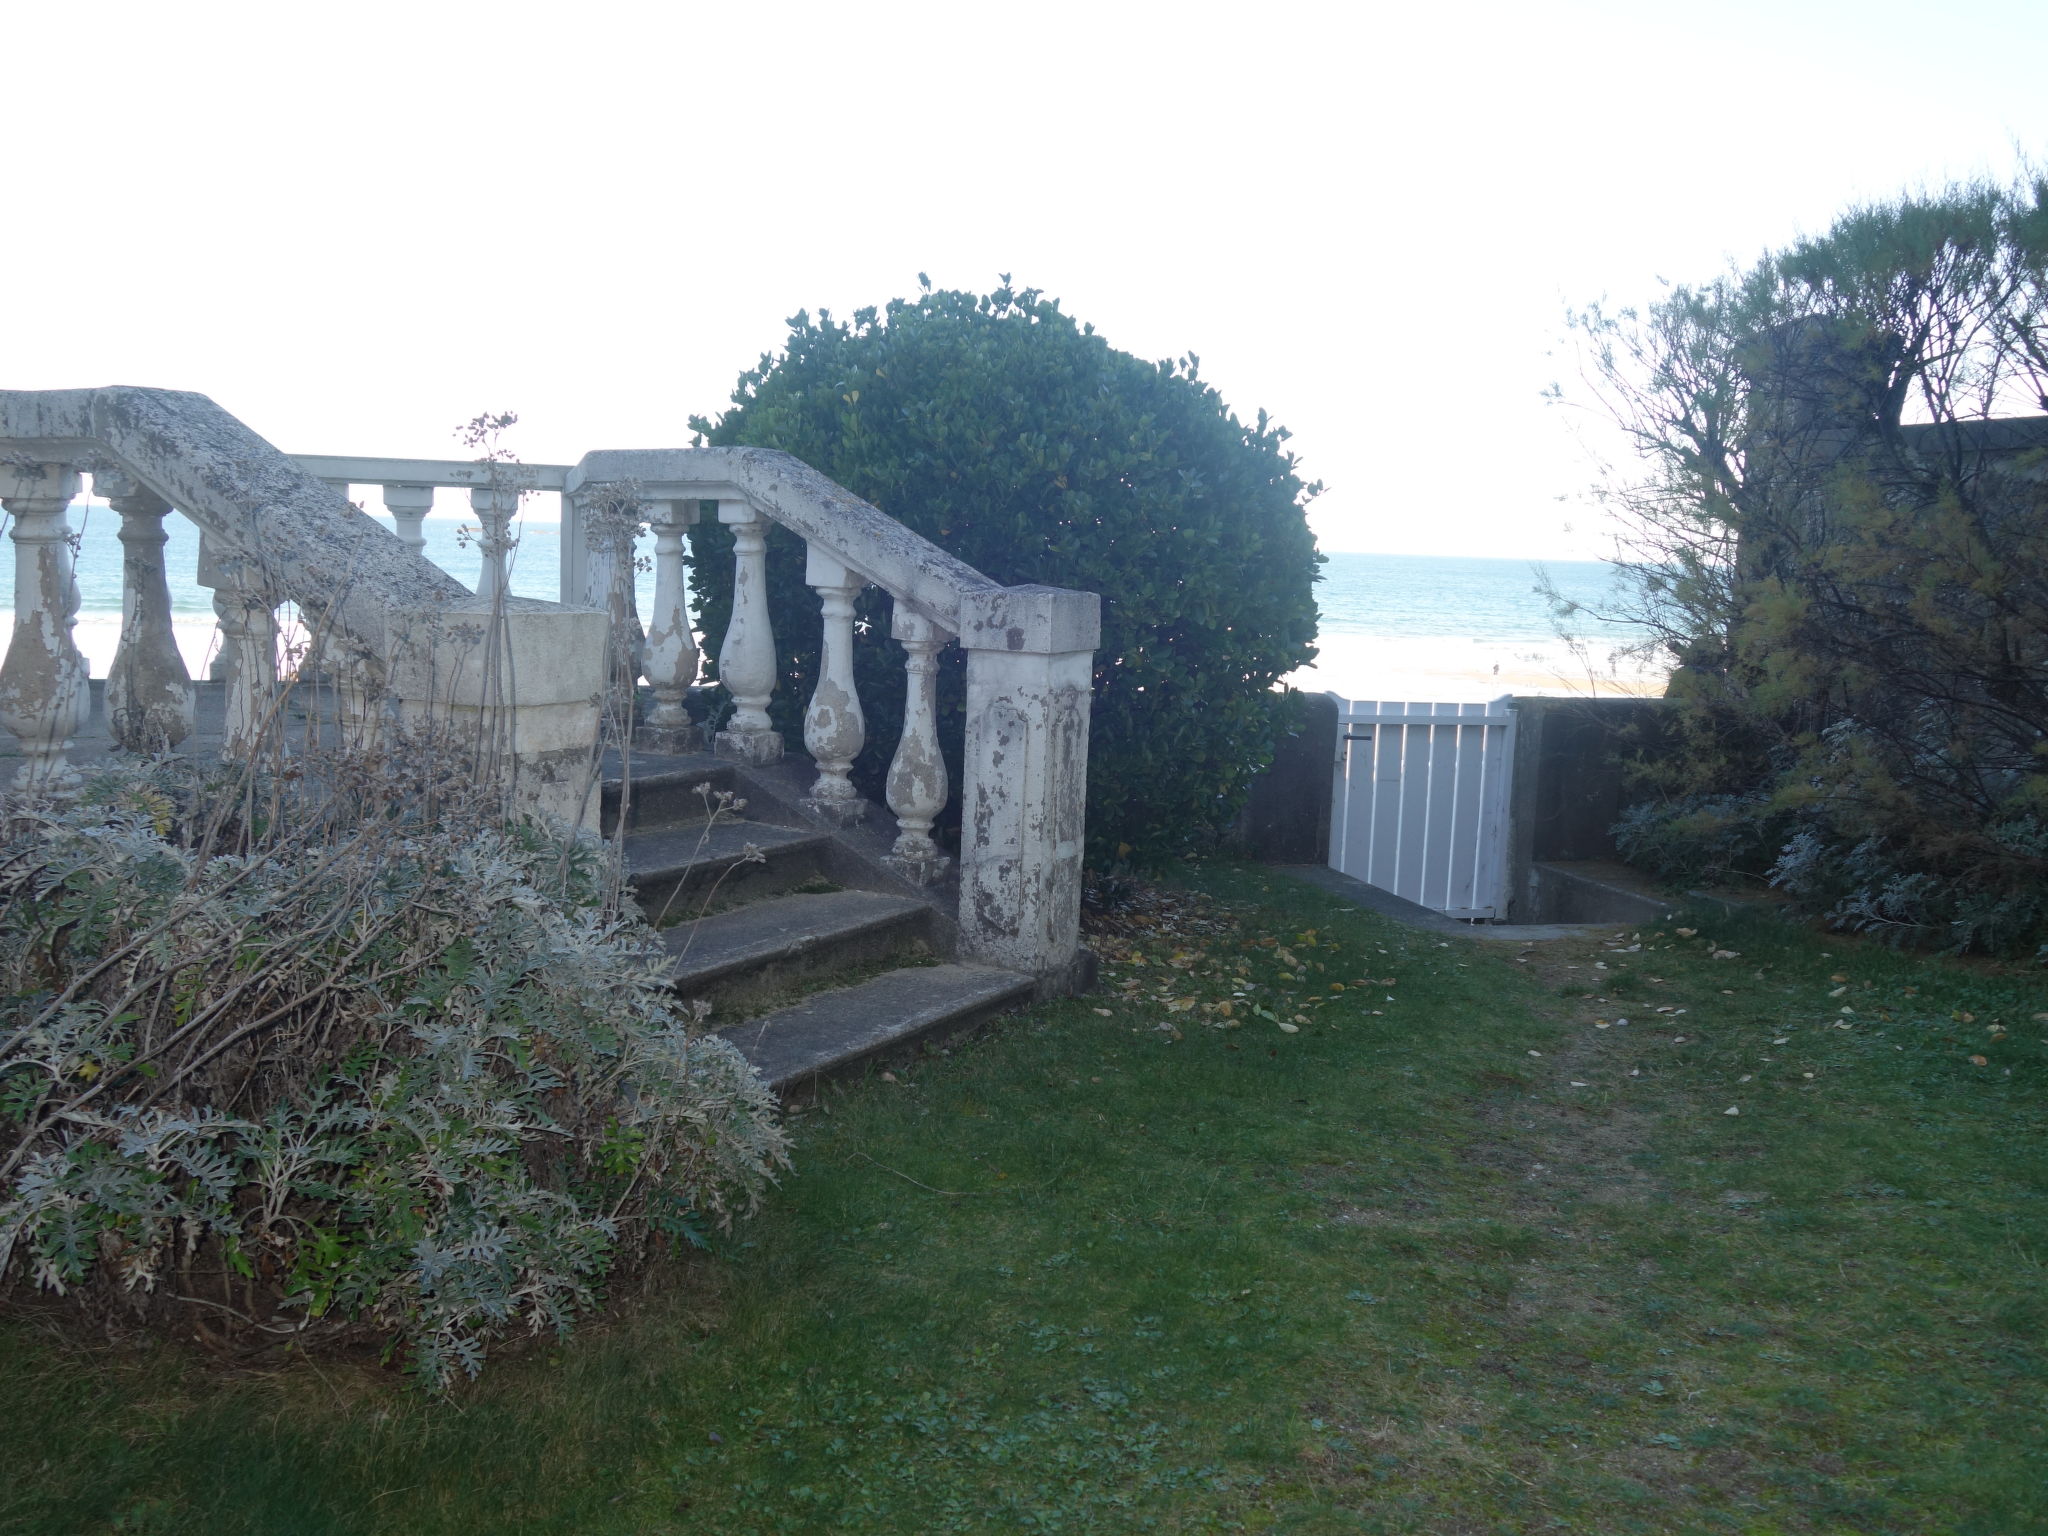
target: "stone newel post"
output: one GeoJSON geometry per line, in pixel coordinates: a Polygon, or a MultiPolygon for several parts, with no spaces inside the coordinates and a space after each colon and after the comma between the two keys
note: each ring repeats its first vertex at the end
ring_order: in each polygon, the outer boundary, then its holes
{"type": "Polygon", "coordinates": [[[1099,596],[1039,585],[984,592],[962,603],[960,644],[968,655],[960,873],[959,941],[966,957],[1035,974],[1048,992],[1066,989],[1080,960],[1078,937],[1093,655],[1101,634],[1099,596]]]}
{"type": "Polygon", "coordinates": [[[71,737],[85,726],[90,714],[89,671],[71,633],[78,604],[66,512],[79,489],[79,473],[60,463],[16,467],[0,465],[0,502],[11,515],[15,559],[13,632],[0,673],[0,722],[19,739],[23,758],[14,780],[20,789],[60,788],[77,778],[65,760],[71,737]]]}

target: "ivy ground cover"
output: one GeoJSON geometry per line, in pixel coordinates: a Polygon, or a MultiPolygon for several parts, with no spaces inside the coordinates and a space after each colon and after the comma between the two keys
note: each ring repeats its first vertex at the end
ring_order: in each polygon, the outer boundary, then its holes
{"type": "Polygon", "coordinates": [[[928,1061],[828,1093],[794,1120],[796,1167],[762,1217],[618,1304],[610,1325],[512,1359],[442,1403],[344,1356],[230,1370],[181,1348],[55,1338],[31,1313],[0,1323],[0,1530],[62,1532],[826,1532],[1047,1531],[2013,1533],[2048,1530],[2048,1292],[2048,990],[2037,975],[1903,956],[1718,912],[1529,949],[1410,933],[1265,871],[1219,866],[1140,898],[1097,924],[1106,984],[928,1061]]]}

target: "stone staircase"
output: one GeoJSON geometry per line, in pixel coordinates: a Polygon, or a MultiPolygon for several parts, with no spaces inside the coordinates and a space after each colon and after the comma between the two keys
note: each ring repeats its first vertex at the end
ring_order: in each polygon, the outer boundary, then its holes
{"type": "MultiPolygon", "coordinates": [[[[615,751],[604,754],[601,826],[607,837],[620,833],[629,882],[645,914],[663,931],[679,997],[711,1004],[711,1026],[733,1041],[775,1090],[787,1095],[820,1078],[895,1058],[1031,1000],[1039,988],[1030,975],[984,965],[955,963],[957,880],[918,888],[881,862],[892,848],[893,817],[870,804],[863,820],[846,829],[817,823],[800,805],[817,772],[805,757],[761,768],[710,755],[634,755],[628,764],[615,751]]],[[[221,682],[195,684],[196,729],[187,749],[209,755],[219,752],[226,697],[221,682]]],[[[85,768],[116,755],[107,734],[103,681],[92,681],[90,723],[76,738],[72,759],[85,768]]],[[[305,730],[305,706],[287,709],[288,729],[305,730]]],[[[0,742],[0,774],[11,773],[9,743],[0,742]]]]}
{"type": "Polygon", "coordinates": [[[786,1096],[819,1079],[906,1054],[1032,999],[1037,986],[1031,975],[953,960],[957,888],[951,881],[920,889],[885,865],[893,819],[876,807],[850,828],[819,824],[800,804],[817,771],[806,759],[755,767],[712,755],[635,755],[628,764],[609,754],[603,791],[602,830],[620,836],[629,883],[673,956],[678,997],[711,1005],[710,1026],[733,1042],[775,1090],[786,1096]]]}

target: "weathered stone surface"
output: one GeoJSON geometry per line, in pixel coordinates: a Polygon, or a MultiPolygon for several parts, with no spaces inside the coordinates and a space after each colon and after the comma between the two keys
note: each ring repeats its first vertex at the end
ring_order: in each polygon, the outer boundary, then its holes
{"type": "Polygon", "coordinates": [[[838,826],[848,826],[863,818],[867,805],[849,780],[850,768],[865,744],[865,720],[854,677],[853,646],[854,602],[864,584],[842,563],[813,545],[807,553],[807,581],[818,592],[822,614],[822,640],[819,673],[804,720],[804,743],[820,773],[804,805],[811,814],[838,826]]]}
{"type": "Polygon", "coordinates": [[[531,600],[478,598],[348,501],[345,493],[315,477],[202,396],[176,391],[115,387],[68,391],[0,391],[0,450],[57,464],[86,463],[124,477],[173,506],[202,528],[226,622],[246,623],[240,646],[249,665],[244,714],[260,713],[264,634],[271,606],[286,599],[298,605],[311,631],[347,647],[370,675],[351,679],[364,695],[415,719],[440,714],[491,752],[506,752],[515,806],[590,826],[597,812],[597,720],[603,677],[604,616],[531,600]]]}
{"type": "Polygon", "coordinates": [[[14,627],[0,671],[0,722],[18,738],[23,759],[15,780],[22,789],[61,789],[75,779],[65,757],[72,738],[88,723],[90,707],[89,673],[71,633],[79,600],[73,575],[66,512],[79,487],[79,475],[62,461],[37,456],[11,464],[0,462],[0,502],[14,519],[9,531],[14,547],[14,627]]]}
{"type": "Polygon", "coordinates": [[[980,965],[942,965],[892,971],[856,986],[818,994],[765,1017],[721,1030],[774,1088],[784,1092],[804,1082],[965,1027],[1004,1008],[1029,1001],[1035,988],[1031,976],[980,965]]]}
{"type": "Polygon", "coordinates": [[[187,392],[118,386],[66,391],[0,391],[0,442],[13,452],[47,453],[52,462],[109,463],[170,503],[212,537],[224,551],[253,560],[274,590],[315,617],[329,615],[344,630],[386,654],[389,628],[404,615],[459,603],[470,595],[461,584],[404,546],[393,534],[205,397],[187,392]]]}
{"type": "Polygon", "coordinates": [[[571,489],[619,481],[636,481],[649,497],[746,502],[783,526],[826,549],[872,585],[878,586],[955,633],[963,594],[1002,591],[1000,585],[789,454],[758,448],[708,448],[702,449],[601,451],[585,455],[567,479],[571,489]]]}
{"type": "MultiPolygon", "coordinates": [[[[788,454],[753,448],[712,449],[597,452],[585,456],[567,479],[571,489],[631,481],[648,497],[718,499],[721,519],[743,531],[761,514],[803,536],[813,551],[891,593],[899,621],[908,614],[955,636],[970,653],[960,920],[963,952],[1055,982],[1076,960],[1092,653],[1101,638],[1099,596],[1046,586],[1002,587],[788,454]]],[[[934,782],[944,796],[943,766],[915,723],[917,672],[913,667],[911,708],[889,785],[906,840],[891,867],[919,883],[942,874],[945,861],[931,841],[924,803],[934,782]]],[[[757,657],[738,655],[740,685],[732,684],[729,634],[719,670],[742,707],[718,748],[737,758],[764,751],[766,689],[755,676],[757,657]]],[[[764,619],[740,618],[750,603],[749,551],[740,551],[734,629],[766,628],[764,619]]]]}
{"type": "Polygon", "coordinates": [[[969,648],[968,657],[967,730],[961,856],[960,930],[962,952],[975,959],[1048,977],[1062,974],[1077,957],[1093,654],[1084,651],[1057,655],[969,648]]]}
{"type": "Polygon", "coordinates": [[[698,676],[700,658],[687,606],[683,531],[698,518],[695,502],[652,502],[649,514],[656,541],[654,610],[646,630],[643,665],[656,701],[642,726],[650,749],[669,753],[695,750],[700,738],[684,703],[698,676]]]}
{"type": "Polygon", "coordinates": [[[870,955],[895,938],[907,939],[924,930],[931,909],[919,900],[860,890],[843,890],[827,893],[791,895],[767,899],[668,929],[663,938],[676,960],[673,975],[678,992],[693,998],[730,983],[741,974],[770,970],[787,977],[795,968],[818,969],[851,953],[870,955]]]}
{"type": "Polygon", "coordinates": [[[719,520],[733,528],[735,571],[731,617],[717,657],[719,680],[733,699],[735,710],[727,725],[715,737],[716,752],[760,766],[781,760],[784,750],[783,738],[772,727],[767,710],[777,681],[777,659],[768,600],[765,555],[766,519],[746,500],[731,499],[719,502],[719,520]]]}
{"type": "Polygon", "coordinates": [[[110,735],[127,750],[152,754],[173,748],[190,736],[194,721],[192,682],[176,641],[163,553],[167,538],[163,523],[171,508],[165,500],[117,472],[102,470],[94,475],[94,487],[122,520],[118,536],[123,546],[123,620],[120,640],[108,674],[106,696],[110,735]]]}
{"type": "Polygon", "coordinates": [[[949,798],[949,776],[936,729],[936,657],[952,638],[924,616],[899,605],[892,616],[892,635],[905,649],[906,690],[900,738],[887,775],[884,797],[898,819],[899,832],[886,862],[901,876],[922,887],[943,878],[951,862],[932,838],[932,826],[949,798]]]}

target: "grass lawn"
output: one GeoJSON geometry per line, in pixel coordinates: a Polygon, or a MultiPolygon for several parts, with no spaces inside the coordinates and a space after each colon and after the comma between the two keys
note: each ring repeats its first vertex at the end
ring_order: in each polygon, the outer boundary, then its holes
{"type": "Polygon", "coordinates": [[[2016,1533],[2048,1531],[2048,984],[2039,976],[1915,958],[1722,914],[1530,951],[1410,933],[1261,870],[1213,867],[1099,937],[1107,985],[886,1080],[832,1092],[798,1120],[798,1167],[762,1216],[568,1344],[500,1358],[450,1405],[435,1405],[368,1364],[321,1358],[285,1371],[227,1377],[188,1353],[58,1342],[28,1319],[0,1324],[0,1530],[234,1533],[1029,1531],[2016,1533]]]}

